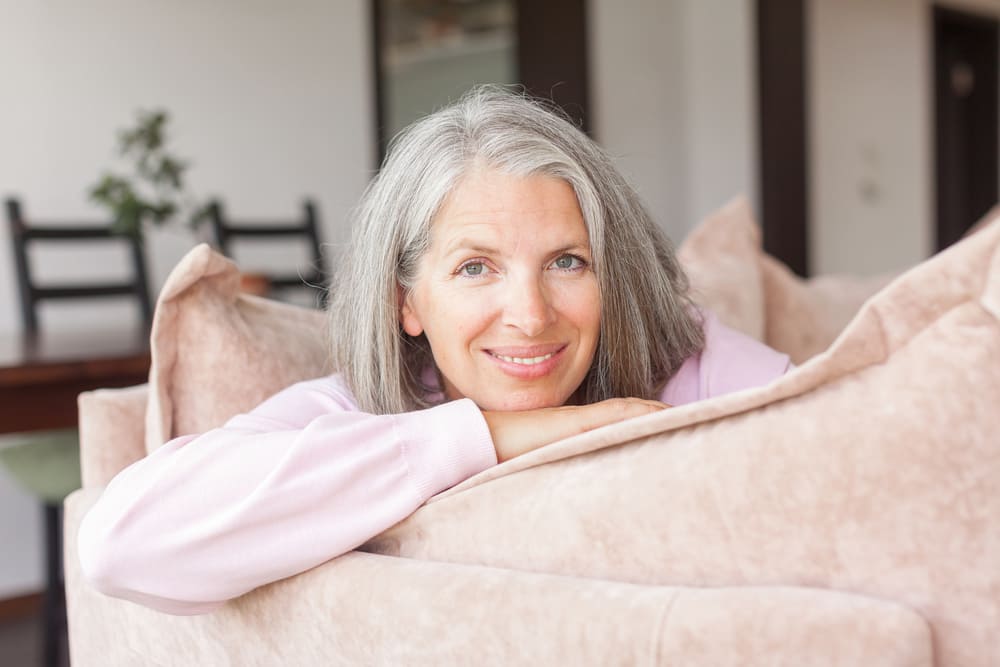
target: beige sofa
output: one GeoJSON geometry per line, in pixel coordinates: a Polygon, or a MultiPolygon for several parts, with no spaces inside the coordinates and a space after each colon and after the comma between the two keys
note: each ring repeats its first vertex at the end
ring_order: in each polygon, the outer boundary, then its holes
{"type": "Polygon", "coordinates": [[[66,580],[73,665],[441,665],[445,664],[1000,665],[1000,570],[1000,453],[995,406],[1000,399],[1000,224],[991,224],[967,241],[898,278],[869,301],[837,337],[862,300],[887,280],[853,281],[839,291],[832,280],[801,282],[764,255],[744,205],[728,207],[695,231],[681,252],[700,297],[726,321],[789,352],[802,366],[770,386],[694,404],[580,435],[493,468],[434,498],[416,513],[365,546],[303,574],[255,590],[207,616],[173,617],[100,595],[81,582],[75,547],[76,527],[112,475],[170,437],[216,424],[289,382],[324,372],[325,341],[317,315],[237,294],[237,269],[205,247],[191,251],[162,291],[153,334],[153,368],[149,386],[94,392],[80,396],[83,488],[66,500],[66,580]]]}

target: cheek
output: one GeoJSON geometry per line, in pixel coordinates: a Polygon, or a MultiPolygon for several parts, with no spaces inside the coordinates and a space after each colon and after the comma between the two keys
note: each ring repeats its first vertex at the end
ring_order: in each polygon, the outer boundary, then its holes
{"type": "Polygon", "coordinates": [[[588,282],[570,286],[559,295],[560,310],[564,318],[571,322],[584,338],[597,337],[600,326],[600,299],[596,282],[588,282]]]}
{"type": "MultiPolygon", "coordinates": [[[[427,305],[427,312],[430,316],[425,324],[431,344],[448,342],[450,347],[471,339],[482,333],[489,327],[492,320],[492,309],[486,294],[459,289],[441,291],[427,305]]],[[[450,351],[442,348],[439,352],[446,353],[450,351]]]]}

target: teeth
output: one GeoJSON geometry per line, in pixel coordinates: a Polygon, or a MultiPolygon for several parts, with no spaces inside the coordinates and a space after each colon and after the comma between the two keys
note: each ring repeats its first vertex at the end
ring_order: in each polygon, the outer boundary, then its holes
{"type": "Polygon", "coordinates": [[[508,362],[524,365],[534,365],[542,362],[552,357],[555,353],[550,353],[545,355],[527,358],[512,357],[498,354],[494,354],[495,357],[508,362]]]}

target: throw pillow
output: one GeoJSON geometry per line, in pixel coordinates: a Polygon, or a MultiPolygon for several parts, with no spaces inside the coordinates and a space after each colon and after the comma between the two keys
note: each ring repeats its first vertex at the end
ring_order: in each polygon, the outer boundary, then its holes
{"type": "Polygon", "coordinates": [[[150,452],[171,438],[216,427],[234,415],[249,410],[273,394],[297,381],[328,374],[330,357],[324,313],[240,293],[239,272],[234,263],[203,244],[191,250],[171,273],[159,296],[152,329],[150,387],[145,440],[150,452]]]}

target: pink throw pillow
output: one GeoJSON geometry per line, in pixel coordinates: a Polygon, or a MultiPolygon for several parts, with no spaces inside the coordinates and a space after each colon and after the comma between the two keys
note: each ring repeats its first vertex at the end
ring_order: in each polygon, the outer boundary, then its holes
{"type": "Polygon", "coordinates": [[[191,250],[171,273],[159,296],[153,324],[151,342],[152,360],[146,430],[147,451],[152,451],[168,440],[183,434],[200,432],[221,425],[233,415],[249,410],[273,394],[295,382],[328,374],[330,356],[325,313],[244,294],[239,289],[239,271],[234,263],[203,244],[191,250]]]}

